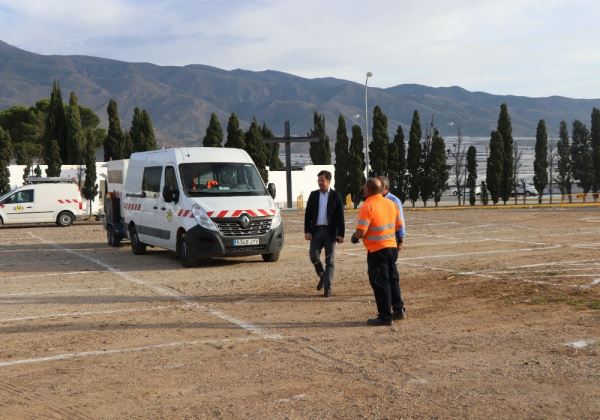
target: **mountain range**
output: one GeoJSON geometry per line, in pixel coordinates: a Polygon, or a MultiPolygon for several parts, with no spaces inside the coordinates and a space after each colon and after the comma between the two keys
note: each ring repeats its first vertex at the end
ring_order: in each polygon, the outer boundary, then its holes
{"type": "MultiPolygon", "coordinates": [[[[333,78],[308,79],[277,71],[225,70],[205,65],[161,66],[148,63],[132,63],[88,56],[40,55],[23,50],[0,41],[0,110],[16,104],[33,105],[37,100],[50,95],[53,80],[59,80],[65,99],[72,90],[78,95],[80,104],[94,110],[106,126],[106,107],[110,98],[117,100],[123,128],[129,128],[135,106],[147,109],[153,120],[160,146],[197,145],[204,135],[211,113],[217,113],[225,132],[228,116],[235,111],[245,130],[254,116],[260,122],[264,121],[278,135],[283,134],[283,121],[290,120],[292,135],[304,135],[312,127],[314,110],[325,115],[328,135],[334,141],[338,115],[344,115],[348,126],[358,124],[364,129],[365,101],[365,85],[333,78]]],[[[472,92],[457,86],[436,88],[415,84],[404,84],[389,88],[368,87],[369,115],[374,105],[379,105],[388,118],[391,138],[400,123],[407,137],[414,109],[419,111],[424,129],[433,116],[436,127],[446,136],[455,136],[459,126],[464,136],[487,136],[496,127],[500,104],[504,102],[508,105],[515,137],[534,137],[539,119],[545,119],[551,135],[557,136],[559,122],[563,119],[569,123],[578,118],[589,126],[590,115],[593,107],[600,107],[600,99],[577,99],[555,96],[540,98],[472,92]]]]}

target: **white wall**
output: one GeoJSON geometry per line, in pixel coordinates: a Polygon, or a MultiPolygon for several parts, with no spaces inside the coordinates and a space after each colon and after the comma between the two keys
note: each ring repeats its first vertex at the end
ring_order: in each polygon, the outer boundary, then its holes
{"type": "MultiPolygon", "coordinates": [[[[23,172],[25,168],[25,165],[9,165],[10,179],[10,183],[11,189],[21,186],[24,183],[23,178],[23,172]]],[[[78,173],[79,165],[63,165],[61,168],[61,172],[60,177],[73,179],[76,182],[78,178],[78,173]]],[[[104,162],[96,162],[96,169],[98,191],[100,191],[99,182],[105,179],[106,173],[106,167],[103,168],[104,162]]],[[[103,205],[103,200],[97,196],[92,203],[92,214],[97,213],[103,205]]],[[[46,176],[47,165],[39,165],[42,171],[42,176],[46,176]]],[[[89,210],[87,207],[88,203],[84,199],[84,207],[89,214],[89,210]]],[[[85,166],[83,166],[84,170],[82,177],[83,181],[85,178],[85,166]]],[[[34,176],[33,169],[36,169],[34,164],[30,176],[34,176]]]]}
{"type": "MultiPolygon", "coordinates": [[[[292,171],[292,203],[295,208],[298,195],[303,195],[305,204],[311,191],[318,189],[317,180],[317,174],[322,170],[326,170],[332,172],[332,180],[331,187],[335,189],[335,178],[334,165],[306,165],[303,170],[296,171],[292,171]]],[[[282,171],[269,171],[268,183],[275,183],[276,189],[275,203],[281,208],[287,207],[287,193],[286,170],[282,171]]]]}

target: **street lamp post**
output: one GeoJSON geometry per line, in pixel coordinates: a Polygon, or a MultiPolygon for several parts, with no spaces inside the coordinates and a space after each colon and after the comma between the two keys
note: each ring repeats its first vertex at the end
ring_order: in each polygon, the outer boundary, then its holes
{"type": "Polygon", "coordinates": [[[373,77],[371,72],[366,72],[365,91],[365,124],[366,138],[365,151],[366,149],[365,157],[365,161],[366,165],[365,170],[365,177],[368,178],[369,176],[369,144],[368,121],[368,81],[369,77],[373,77]]]}

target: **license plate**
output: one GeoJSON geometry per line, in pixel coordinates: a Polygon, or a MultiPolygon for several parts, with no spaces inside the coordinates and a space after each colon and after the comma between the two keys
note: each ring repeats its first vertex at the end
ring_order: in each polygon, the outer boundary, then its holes
{"type": "Polygon", "coordinates": [[[236,246],[241,246],[258,245],[259,243],[259,239],[257,238],[249,238],[245,239],[236,239],[233,241],[233,245],[236,246]]]}

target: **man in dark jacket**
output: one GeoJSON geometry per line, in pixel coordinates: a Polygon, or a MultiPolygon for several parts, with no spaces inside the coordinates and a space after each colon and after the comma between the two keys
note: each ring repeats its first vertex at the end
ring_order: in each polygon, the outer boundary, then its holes
{"type": "Polygon", "coordinates": [[[335,243],[343,243],[345,224],[342,200],[339,194],[330,188],[332,174],[327,171],[320,171],[318,175],[318,183],[319,189],[311,192],[307,204],[305,214],[305,239],[310,241],[309,257],[314,266],[319,278],[317,290],[325,289],[324,296],[330,297],[334,273],[334,265],[335,243]],[[325,269],[320,259],[320,255],[323,248],[325,249],[325,269]]]}

